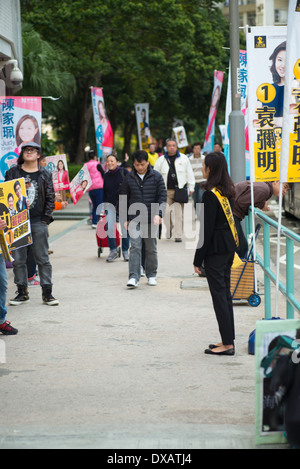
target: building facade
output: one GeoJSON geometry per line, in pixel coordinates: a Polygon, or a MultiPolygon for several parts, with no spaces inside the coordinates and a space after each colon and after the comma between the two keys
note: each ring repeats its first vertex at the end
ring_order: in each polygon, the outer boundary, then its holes
{"type": "Polygon", "coordinates": [[[1,0],[0,3],[0,95],[4,96],[13,94],[21,88],[23,77],[22,43],[21,22],[20,0],[1,0]]]}
{"type": "MultiPolygon", "coordinates": [[[[279,26],[287,24],[288,4],[288,0],[239,0],[239,9],[240,27],[251,26],[272,26],[277,25],[279,26]]],[[[219,4],[225,17],[229,18],[229,6],[230,0],[228,0],[220,4],[219,4]]]]}

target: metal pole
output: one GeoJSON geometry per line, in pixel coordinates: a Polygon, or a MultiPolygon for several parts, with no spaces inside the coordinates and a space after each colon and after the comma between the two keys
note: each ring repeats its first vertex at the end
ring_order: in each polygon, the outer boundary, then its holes
{"type": "Polygon", "coordinates": [[[231,71],[231,88],[232,110],[229,116],[229,131],[230,153],[230,174],[233,181],[235,183],[246,180],[245,147],[245,131],[244,116],[241,110],[240,79],[240,55],[239,50],[240,46],[239,41],[239,13],[238,0],[230,0],[229,4],[230,24],[230,49],[231,71]]]}

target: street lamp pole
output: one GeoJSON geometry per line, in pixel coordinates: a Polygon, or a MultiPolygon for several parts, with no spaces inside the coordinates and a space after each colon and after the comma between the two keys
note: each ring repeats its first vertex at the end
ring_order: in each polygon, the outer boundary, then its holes
{"type": "Polygon", "coordinates": [[[229,132],[230,154],[230,174],[234,183],[240,182],[246,179],[245,146],[245,131],[244,116],[241,110],[240,79],[240,55],[239,50],[240,46],[239,39],[239,13],[238,0],[230,0],[229,4],[230,24],[230,49],[231,71],[231,92],[232,110],[229,116],[229,132]]]}

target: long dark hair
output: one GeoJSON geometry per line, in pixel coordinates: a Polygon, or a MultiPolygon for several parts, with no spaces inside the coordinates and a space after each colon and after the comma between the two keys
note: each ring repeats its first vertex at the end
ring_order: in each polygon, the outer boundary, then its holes
{"type": "Polygon", "coordinates": [[[235,194],[235,188],[233,182],[229,176],[227,163],[224,155],[220,152],[212,152],[206,155],[204,163],[207,168],[209,168],[209,173],[207,181],[205,185],[205,190],[211,190],[215,188],[219,189],[223,196],[229,199],[234,198],[235,194]]]}

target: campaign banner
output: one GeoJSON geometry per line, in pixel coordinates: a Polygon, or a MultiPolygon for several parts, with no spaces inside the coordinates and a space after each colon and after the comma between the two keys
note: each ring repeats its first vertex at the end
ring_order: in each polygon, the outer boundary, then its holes
{"type": "Polygon", "coordinates": [[[9,251],[12,251],[25,246],[32,244],[30,219],[29,218],[29,213],[30,201],[27,195],[26,190],[25,179],[23,178],[0,183],[0,217],[6,222],[7,227],[4,231],[5,238],[9,251]]]}
{"type": "MultiPolygon", "coordinates": [[[[247,59],[247,50],[240,50],[239,54],[240,58],[240,69],[239,73],[240,77],[240,94],[241,110],[244,116],[245,128],[245,149],[246,171],[246,177],[249,178],[250,176],[250,168],[249,145],[248,117],[248,82],[247,59]]],[[[226,103],[225,120],[224,141],[224,154],[226,158],[228,164],[228,168],[230,168],[230,153],[229,130],[229,117],[232,110],[231,82],[231,64],[229,64],[229,71],[227,92],[226,103]]]]}
{"type": "Polygon", "coordinates": [[[184,147],[188,146],[188,142],[185,129],[183,126],[179,126],[172,129],[175,136],[176,141],[178,148],[186,148],[184,147]]]}
{"type": "Polygon", "coordinates": [[[41,146],[41,128],[42,106],[40,97],[16,97],[0,96],[0,182],[5,180],[5,172],[9,169],[8,162],[18,157],[21,151],[22,145],[29,142],[35,142],[41,146]]]}
{"type": "Polygon", "coordinates": [[[64,190],[68,190],[70,185],[68,168],[67,159],[65,154],[51,156],[45,157],[46,163],[45,168],[52,173],[54,188],[55,192],[64,190]]]}
{"type": "Polygon", "coordinates": [[[285,76],[286,44],[287,28],[279,26],[271,27],[252,27],[247,34],[248,78],[249,132],[250,172],[251,181],[270,181],[279,180],[283,111],[285,76]]]}
{"type": "Polygon", "coordinates": [[[92,181],[87,167],[84,165],[71,182],[69,186],[70,194],[74,204],[78,203],[78,202],[86,192],[92,185],[92,181]]]}
{"type": "Polygon", "coordinates": [[[300,32],[300,2],[296,0],[290,0],[288,14],[288,24],[286,56],[286,72],[285,79],[284,102],[283,120],[282,141],[280,172],[280,182],[296,182],[300,181],[300,44],[299,40],[300,32]]]}
{"type": "Polygon", "coordinates": [[[151,134],[149,124],[149,103],[139,103],[135,104],[135,108],[137,125],[137,129],[139,145],[139,149],[147,151],[149,147],[151,139],[151,134]]]}
{"type": "Polygon", "coordinates": [[[209,152],[213,151],[214,146],[215,128],[215,121],[216,117],[221,94],[222,85],[224,76],[224,72],[214,70],[214,86],[212,94],[210,110],[209,111],[208,121],[206,131],[204,143],[202,150],[202,152],[209,152]]]}
{"type": "Polygon", "coordinates": [[[91,90],[92,101],[94,121],[95,128],[96,140],[97,155],[100,160],[106,156],[112,151],[114,142],[114,138],[112,128],[109,120],[107,116],[104,100],[103,92],[103,88],[92,87],[91,90]]]}

